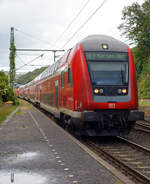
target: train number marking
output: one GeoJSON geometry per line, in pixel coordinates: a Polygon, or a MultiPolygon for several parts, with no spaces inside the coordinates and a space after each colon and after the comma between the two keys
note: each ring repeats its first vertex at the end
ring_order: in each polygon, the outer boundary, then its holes
{"type": "Polygon", "coordinates": [[[108,106],[109,109],[115,109],[116,108],[116,104],[114,103],[109,103],[108,106]]]}

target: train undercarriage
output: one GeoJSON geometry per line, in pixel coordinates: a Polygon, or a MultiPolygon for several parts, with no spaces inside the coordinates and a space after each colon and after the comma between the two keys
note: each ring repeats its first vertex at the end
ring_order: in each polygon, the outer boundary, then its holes
{"type": "Polygon", "coordinates": [[[143,119],[144,113],[136,111],[122,110],[98,110],[96,111],[91,111],[85,112],[82,114],[82,118],[72,118],[68,116],[64,116],[63,119],[63,121],[68,128],[74,132],[77,132],[81,134],[79,135],[92,136],[117,136],[128,135],[133,127],[137,119],[138,120],[143,119]]]}
{"type": "MultiPolygon", "coordinates": [[[[79,135],[84,136],[119,136],[128,135],[133,127],[134,127],[136,121],[139,120],[143,120],[144,118],[144,112],[140,112],[136,110],[124,110],[116,109],[114,110],[105,110],[85,111],[83,112],[81,117],[79,118],[71,117],[70,115],[60,112],[59,121],[61,125],[62,126],[72,132],[79,135]]],[[[42,108],[40,103],[34,101],[33,104],[39,108],[42,108]]],[[[55,113],[52,113],[49,109],[45,109],[45,105],[43,108],[44,109],[52,114],[56,117],[58,118],[55,113]]],[[[31,100],[24,99],[31,102],[31,100]]]]}

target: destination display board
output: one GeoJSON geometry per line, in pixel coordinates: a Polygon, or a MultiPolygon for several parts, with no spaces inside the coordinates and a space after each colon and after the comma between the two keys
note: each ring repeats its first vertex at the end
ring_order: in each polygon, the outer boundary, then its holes
{"type": "Polygon", "coordinates": [[[100,60],[115,61],[127,61],[128,59],[128,55],[127,53],[117,52],[95,52],[91,51],[93,52],[85,52],[86,61],[87,60],[95,60],[93,61],[97,60],[96,61],[100,60]]]}

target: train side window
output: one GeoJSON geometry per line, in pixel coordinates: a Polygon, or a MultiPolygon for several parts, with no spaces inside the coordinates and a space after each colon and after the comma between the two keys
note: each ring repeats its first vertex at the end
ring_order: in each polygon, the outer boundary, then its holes
{"type": "Polygon", "coordinates": [[[72,73],[71,68],[68,68],[68,82],[72,87],[72,73]]]}
{"type": "Polygon", "coordinates": [[[61,74],[61,87],[64,88],[64,79],[65,79],[64,75],[64,71],[62,71],[61,74]]]}
{"type": "Polygon", "coordinates": [[[48,81],[48,89],[50,92],[50,81],[48,81]]]}

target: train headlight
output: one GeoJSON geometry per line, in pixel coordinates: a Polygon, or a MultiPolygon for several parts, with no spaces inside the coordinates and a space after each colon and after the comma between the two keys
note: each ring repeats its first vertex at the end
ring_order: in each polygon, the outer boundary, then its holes
{"type": "Polygon", "coordinates": [[[98,94],[99,90],[98,89],[94,89],[94,93],[97,94],[98,94]]]}
{"type": "Polygon", "coordinates": [[[117,90],[119,95],[120,94],[122,93],[122,90],[120,89],[117,90]]]}
{"type": "Polygon", "coordinates": [[[108,48],[108,44],[102,44],[102,48],[105,50],[109,49],[108,48]]]}
{"type": "Polygon", "coordinates": [[[125,94],[127,93],[127,89],[122,89],[122,93],[125,94]]]}
{"type": "Polygon", "coordinates": [[[101,89],[98,91],[102,94],[104,91],[105,90],[101,89]]]}

